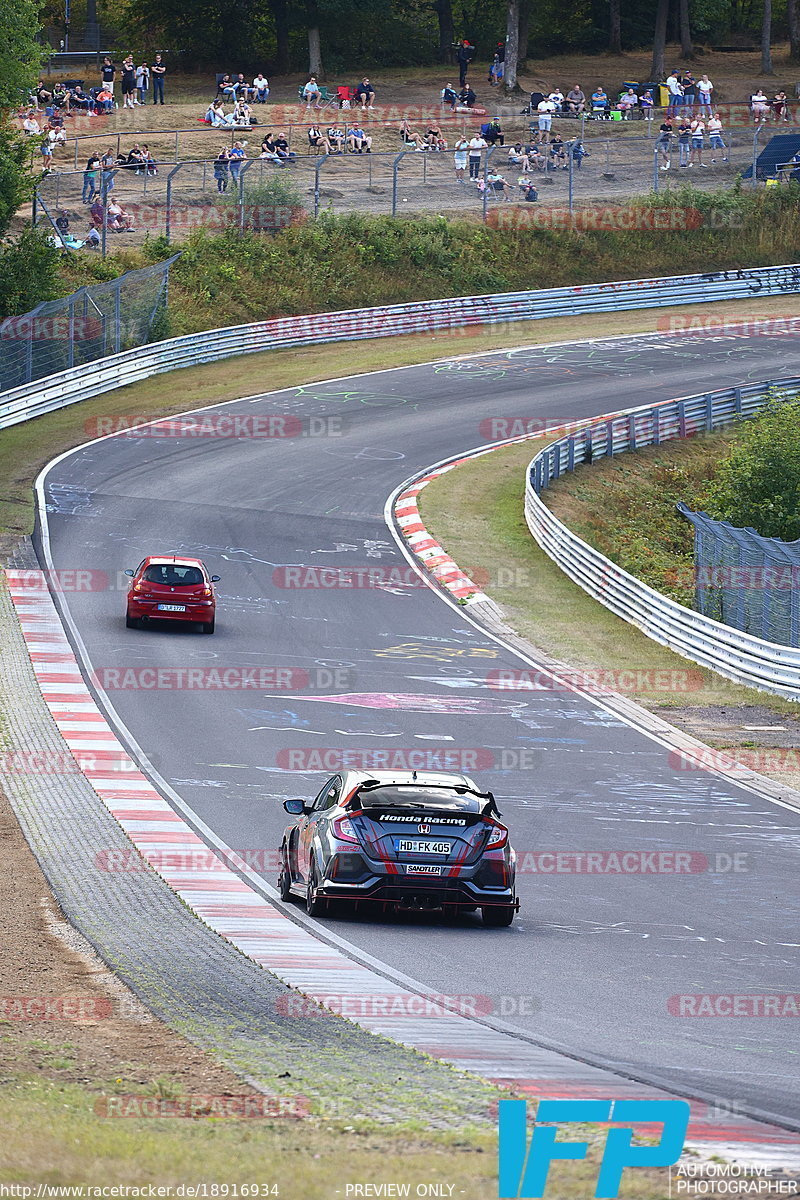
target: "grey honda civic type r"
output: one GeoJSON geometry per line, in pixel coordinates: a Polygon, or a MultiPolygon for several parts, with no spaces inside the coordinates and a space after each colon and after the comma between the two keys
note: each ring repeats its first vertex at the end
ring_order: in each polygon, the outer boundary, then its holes
{"type": "Polygon", "coordinates": [[[309,915],[320,916],[338,901],[379,912],[402,909],[441,910],[445,915],[480,910],[485,926],[510,926],[520,905],[515,892],[515,855],[492,793],[480,791],[468,776],[428,772],[344,770],[328,779],[313,801],[294,799],[283,802],[286,811],[299,819],[285,829],[280,852],[279,889],[283,900],[304,900],[309,915]]]}

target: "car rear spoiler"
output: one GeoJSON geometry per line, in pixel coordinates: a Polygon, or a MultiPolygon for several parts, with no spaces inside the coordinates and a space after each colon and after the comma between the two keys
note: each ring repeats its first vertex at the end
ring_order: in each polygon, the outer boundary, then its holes
{"type": "MultiPolygon", "coordinates": [[[[484,793],[475,791],[465,785],[451,784],[436,784],[420,781],[419,785],[428,788],[439,788],[444,791],[455,792],[460,795],[469,795],[486,802],[481,811],[481,816],[502,816],[492,792],[488,791],[484,793]]],[[[390,782],[384,782],[374,779],[368,779],[359,784],[346,806],[349,809],[357,806],[359,797],[364,793],[372,793],[383,788],[391,788],[414,787],[414,783],[405,784],[390,782]]]]}

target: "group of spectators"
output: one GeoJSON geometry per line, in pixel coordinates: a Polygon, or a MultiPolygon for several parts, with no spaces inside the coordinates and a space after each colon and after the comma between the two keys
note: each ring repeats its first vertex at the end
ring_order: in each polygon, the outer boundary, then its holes
{"type": "Polygon", "coordinates": [[[728,154],[723,135],[723,124],[718,112],[713,112],[707,120],[700,116],[692,118],[690,114],[683,115],[676,127],[669,113],[660,126],[656,146],[656,151],[660,159],[660,169],[664,171],[669,170],[672,164],[673,141],[676,140],[679,153],[678,168],[690,168],[696,165],[704,168],[710,165],[702,160],[707,136],[711,152],[711,162],[715,163],[719,154],[724,162],[728,162],[728,154]]]}

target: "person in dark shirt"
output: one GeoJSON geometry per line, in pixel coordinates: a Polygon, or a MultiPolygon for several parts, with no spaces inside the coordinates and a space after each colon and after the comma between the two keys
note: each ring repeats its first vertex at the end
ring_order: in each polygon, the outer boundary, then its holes
{"type": "Polygon", "coordinates": [[[469,108],[473,107],[477,98],[476,94],[468,84],[464,84],[458,98],[460,104],[469,108]]]}
{"type": "Polygon", "coordinates": [[[151,72],[153,91],[153,105],[159,103],[164,106],[164,79],[167,69],[163,61],[161,53],[155,55],[155,59],[151,66],[151,72]]]}
{"type": "Polygon", "coordinates": [[[460,87],[465,88],[467,72],[470,63],[474,55],[475,49],[468,40],[464,39],[459,44],[456,54],[456,60],[459,66],[459,75],[460,87]]]}

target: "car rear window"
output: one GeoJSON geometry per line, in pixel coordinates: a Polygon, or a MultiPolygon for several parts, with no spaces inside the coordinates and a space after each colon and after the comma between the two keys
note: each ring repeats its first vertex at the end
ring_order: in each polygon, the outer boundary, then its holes
{"type": "Polygon", "coordinates": [[[358,794],[360,802],[366,807],[417,809],[443,809],[457,812],[480,813],[487,801],[471,794],[461,794],[448,788],[415,786],[387,786],[371,789],[361,789],[358,794]]]}
{"type": "Polygon", "coordinates": [[[164,564],[156,565],[152,564],[146,568],[143,578],[148,582],[176,587],[202,584],[204,582],[203,575],[200,569],[194,566],[184,566],[177,564],[164,564]]]}

